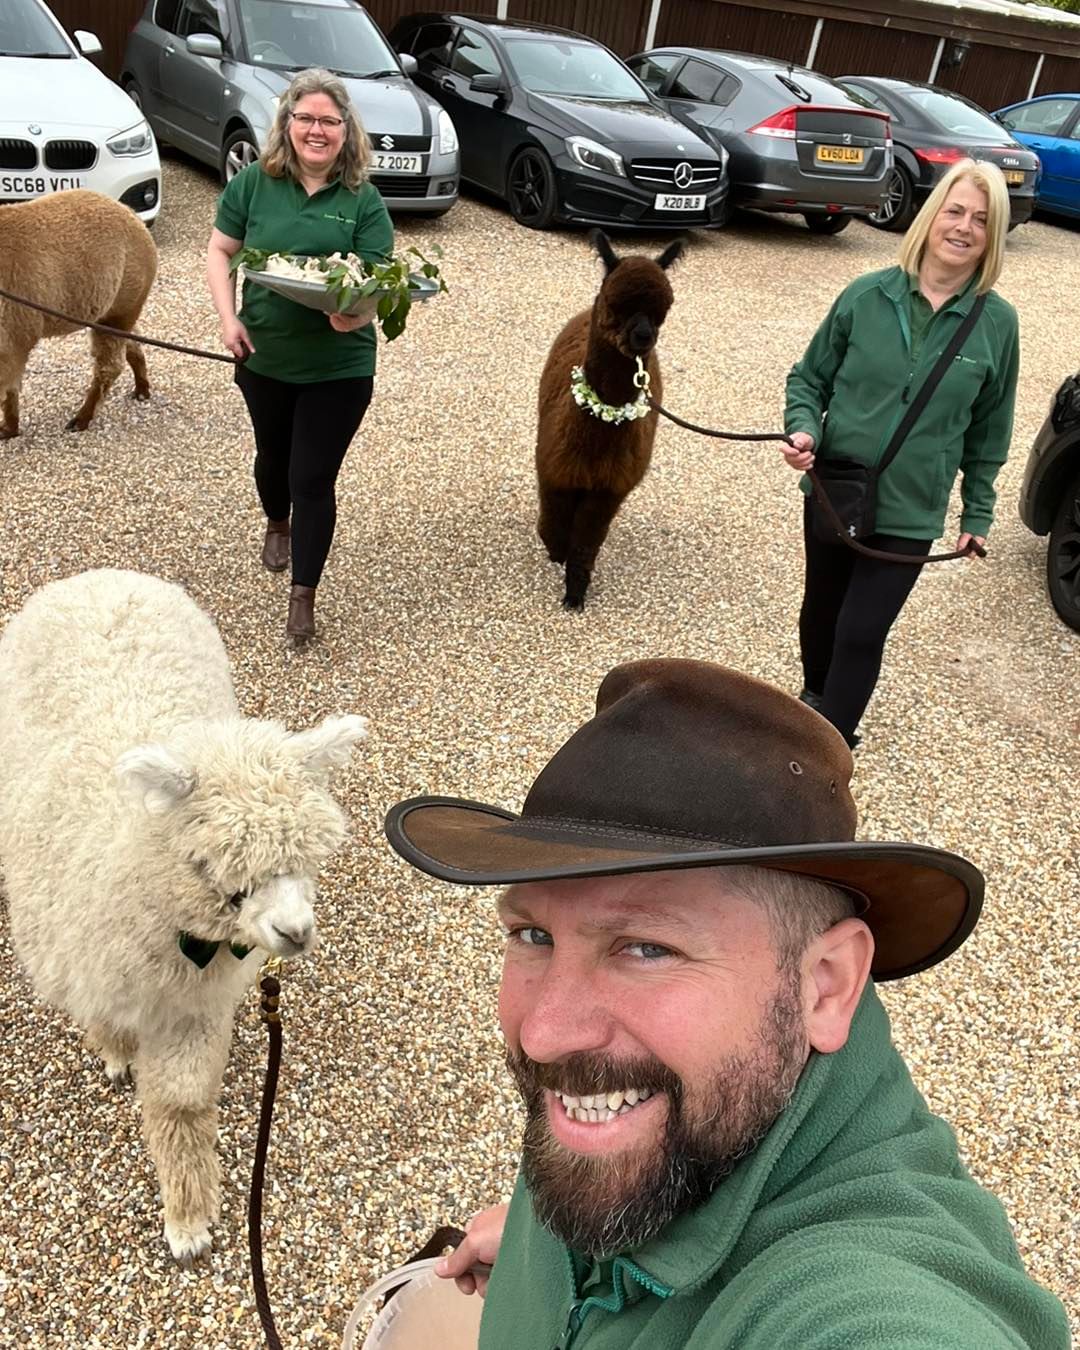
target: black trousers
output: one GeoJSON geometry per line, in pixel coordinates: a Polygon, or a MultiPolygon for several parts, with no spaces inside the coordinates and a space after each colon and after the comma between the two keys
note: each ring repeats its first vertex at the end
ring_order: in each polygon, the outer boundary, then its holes
{"type": "MultiPolygon", "coordinates": [[[[887,636],[923,569],[921,567],[864,558],[838,541],[825,543],[815,537],[810,524],[810,500],[804,505],[805,586],[799,624],[801,652],[805,687],[823,698],[822,712],[850,743],[878,680],[887,636]]],[[[927,556],[933,541],[874,534],[863,541],[869,547],[916,556],[927,556]]]]}
{"type": "Polygon", "coordinates": [[[335,483],[347,450],[373,396],[372,376],[311,383],[290,383],[263,376],[238,365],[235,378],[247,404],[256,443],[254,477],[261,502],[268,520],[281,521],[291,517],[292,582],[298,585],[317,587],[331,546],[336,520],[335,483]]]}

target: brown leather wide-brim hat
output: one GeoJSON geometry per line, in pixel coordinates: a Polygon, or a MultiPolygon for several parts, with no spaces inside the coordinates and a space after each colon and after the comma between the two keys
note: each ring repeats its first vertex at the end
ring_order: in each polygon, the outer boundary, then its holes
{"type": "Polygon", "coordinates": [[[746,865],[793,872],[841,886],[853,894],[877,944],[871,975],[880,982],[924,971],[954,952],[973,929],[981,908],[985,880],[978,869],[959,855],[912,843],[855,841],[856,812],[849,788],[853,759],[840,733],[806,705],[762,682],[709,662],[658,658],[626,664],[609,672],[598,690],[595,715],[572,735],[534,781],[520,814],[467,800],[426,796],[398,803],[388,814],[384,825],[391,845],[415,867],[438,878],[467,885],[489,885],[724,865],[746,865]]]}

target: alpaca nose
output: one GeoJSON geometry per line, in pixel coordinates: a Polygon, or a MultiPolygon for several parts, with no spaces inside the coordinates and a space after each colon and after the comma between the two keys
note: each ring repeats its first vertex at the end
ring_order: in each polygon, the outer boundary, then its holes
{"type": "Polygon", "coordinates": [[[648,320],[640,319],[633,324],[629,332],[629,344],[632,350],[640,353],[650,349],[655,343],[655,330],[653,326],[648,320]]]}
{"type": "Polygon", "coordinates": [[[282,926],[273,923],[273,929],[276,934],[299,949],[305,948],[310,942],[314,928],[313,920],[304,923],[282,926]]]}

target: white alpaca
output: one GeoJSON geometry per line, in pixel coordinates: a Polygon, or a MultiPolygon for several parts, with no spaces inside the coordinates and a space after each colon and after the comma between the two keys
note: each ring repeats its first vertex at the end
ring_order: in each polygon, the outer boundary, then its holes
{"type": "Polygon", "coordinates": [[[0,856],[15,947],[40,997],[70,1013],[116,1083],[134,1069],[146,1139],[159,1176],[168,1244],[185,1264],[207,1251],[218,1210],[217,1107],[236,1006],[258,971],[262,950],[288,958],[311,951],[316,936],[312,903],[317,872],[346,835],[343,814],[325,786],[331,769],[346,764],[367,726],[360,716],[332,717],[302,734],[239,716],[224,648],[212,622],[179,587],[133,572],[100,569],[46,585],[11,619],[0,642],[0,856]]]}

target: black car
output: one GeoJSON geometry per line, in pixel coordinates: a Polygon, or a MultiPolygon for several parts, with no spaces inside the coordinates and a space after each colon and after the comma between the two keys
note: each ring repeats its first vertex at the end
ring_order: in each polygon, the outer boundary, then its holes
{"type": "Polygon", "coordinates": [[[955,162],[966,157],[995,163],[1003,170],[1009,189],[1011,208],[1010,228],[1031,218],[1040,166],[1038,156],[1012,137],[1008,131],[975,103],[953,92],[928,84],[896,79],[861,76],[839,76],[838,81],[846,88],[891,115],[895,161],[886,198],[870,223],[887,230],[905,230],[933,187],[955,162]]]}
{"type": "Polygon", "coordinates": [[[418,63],[414,80],[443,104],[458,128],[462,178],[505,199],[518,222],[541,230],[556,221],[654,229],[723,224],[727,186],[724,153],[665,111],[616,56],[593,40],[557,27],[441,12],[416,14],[402,20],[390,32],[392,46],[418,63]]]}
{"type": "Polygon", "coordinates": [[[685,47],[662,47],[631,57],[628,65],[669,110],[709,140],[728,151],[732,202],[740,207],[801,214],[813,232],[833,234],[847,227],[852,215],[866,215],[880,207],[893,164],[888,117],[820,73],[770,57],[737,52],[685,47]]]}
{"type": "Polygon", "coordinates": [[[1047,583],[1052,604],[1065,623],[1080,632],[1080,373],[1066,379],[1057,391],[1050,413],[1039,432],[1028,458],[1019,501],[1019,513],[1024,524],[1037,535],[1049,535],[1047,558],[1047,583]]]}

